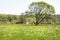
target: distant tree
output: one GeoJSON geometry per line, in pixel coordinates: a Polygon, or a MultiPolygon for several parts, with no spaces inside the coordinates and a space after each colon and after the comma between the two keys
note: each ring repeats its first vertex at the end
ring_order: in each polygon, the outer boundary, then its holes
{"type": "Polygon", "coordinates": [[[6,15],[9,17],[7,18],[8,22],[12,23],[13,19],[13,16],[11,15],[6,15]]]}
{"type": "Polygon", "coordinates": [[[6,23],[7,21],[7,15],[3,14],[0,14],[0,23],[6,23]]]}
{"type": "Polygon", "coordinates": [[[46,18],[47,19],[51,19],[55,20],[55,10],[53,6],[45,2],[32,2],[29,7],[30,11],[32,11],[34,13],[36,20],[35,25],[37,25],[46,18]]]}
{"type": "Polygon", "coordinates": [[[21,15],[19,15],[19,22],[17,23],[24,24],[26,20],[25,17],[24,13],[21,13],[21,15]]]}
{"type": "Polygon", "coordinates": [[[19,19],[19,16],[17,15],[6,15],[7,17],[7,23],[11,23],[15,24],[19,19]]]}

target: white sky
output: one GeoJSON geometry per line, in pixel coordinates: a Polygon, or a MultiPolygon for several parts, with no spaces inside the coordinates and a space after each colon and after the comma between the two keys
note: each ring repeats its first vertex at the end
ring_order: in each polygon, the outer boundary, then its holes
{"type": "Polygon", "coordinates": [[[0,0],[0,14],[14,14],[18,15],[21,14],[21,13],[26,11],[27,10],[28,10],[29,3],[30,4],[33,2],[43,1],[48,3],[54,6],[55,8],[56,14],[60,14],[60,0],[0,0]]]}

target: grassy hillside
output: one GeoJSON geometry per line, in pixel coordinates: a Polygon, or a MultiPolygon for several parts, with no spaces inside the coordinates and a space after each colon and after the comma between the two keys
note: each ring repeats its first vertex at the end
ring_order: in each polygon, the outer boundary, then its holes
{"type": "Polygon", "coordinates": [[[5,25],[1,24],[0,27],[0,40],[60,40],[60,25],[56,26],[58,27],[53,27],[53,25],[42,25],[38,26],[30,25],[22,25],[10,24],[3,24],[5,25]]]}

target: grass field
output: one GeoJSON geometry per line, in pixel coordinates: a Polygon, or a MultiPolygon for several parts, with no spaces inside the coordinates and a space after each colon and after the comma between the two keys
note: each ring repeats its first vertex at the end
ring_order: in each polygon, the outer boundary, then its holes
{"type": "Polygon", "coordinates": [[[31,25],[25,25],[19,24],[21,25],[17,24],[0,24],[0,40],[60,40],[60,25],[59,25],[56,27],[55,27],[52,25],[41,25],[37,26],[31,25]]]}

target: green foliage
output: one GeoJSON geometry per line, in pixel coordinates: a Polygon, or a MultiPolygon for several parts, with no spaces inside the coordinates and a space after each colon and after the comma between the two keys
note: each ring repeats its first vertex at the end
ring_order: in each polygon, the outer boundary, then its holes
{"type": "Polygon", "coordinates": [[[6,23],[15,23],[19,20],[19,16],[15,15],[10,15],[0,14],[0,22],[1,24],[6,23]]]}
{"type": "Polygon", "coordinates": [[[2,14],[0,14],[0,23],[6,23],[7,21],[7,16],[2,14]]]}
{"type": "Polygon", "coordinates": [[[50,19],[53,20],[53,21],[56,22],[54,21],[55,20],[55,16],[54,15],[55,15],[55,10],[53,6],[45,2],[33,2],[30,4],[29,9],[30,9],[30,11],[32,11],[35,14],[35,18],[36,18],[36,25],[37,25],[45,19],[45,20],[50,19]],[[49,15],[51,15],[50,17],[49,15]],[[49,16],[49,18],[48,17],[49,16]],[[52,18],[52,17],[54,17],[52,18]],[[42,15],[42,16],[41,16],[42,15]],[[53,19],[54,19],[54,20],[53,19]]]}

